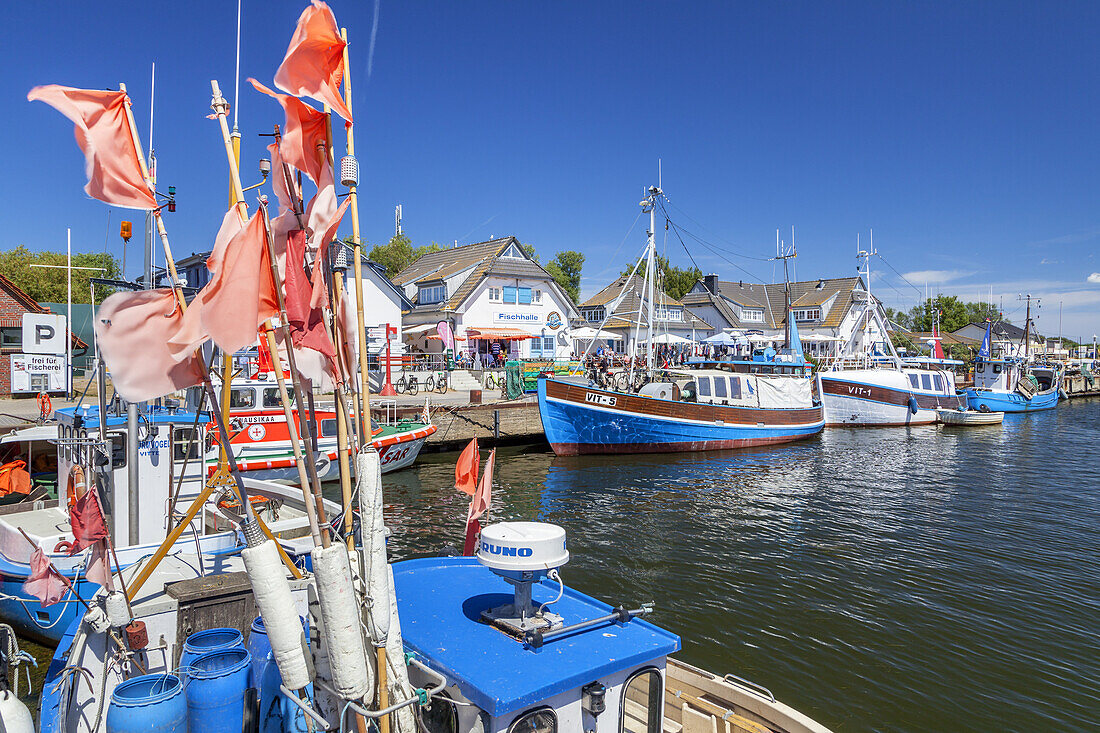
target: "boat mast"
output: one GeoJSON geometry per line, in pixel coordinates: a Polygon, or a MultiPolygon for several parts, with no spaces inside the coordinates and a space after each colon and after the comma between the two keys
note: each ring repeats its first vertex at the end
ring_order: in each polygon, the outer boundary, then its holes
{"type": "Polygon", "coordinates": [[[655,205],[657,196],[661,194],[661,189],[657,187],[651,187],[644,205],[648,206],[650,218],[648,249],[647,274],[646,278],[648,319],[648,333],[646,353],[646,364],[652,375],[653,365],[653,352],[654,348],[653,339],[654,301],[654,283],[656,275],[655,268],[655,205]]]}
{"type": "Polygon", "coordinates": [[[779,231],[777,228],[777,255],[774,259],[782,260],[784,268],[785,288],[785,327],[784,349],[789,350],[791,346],[791,308],[790,285],[788,265],[788,260],[793,259],[797,254],[793,240],[793,226],[792,229],[792,245],[790,249],[784,249],[784,244],[779,237],[779,231]]]}

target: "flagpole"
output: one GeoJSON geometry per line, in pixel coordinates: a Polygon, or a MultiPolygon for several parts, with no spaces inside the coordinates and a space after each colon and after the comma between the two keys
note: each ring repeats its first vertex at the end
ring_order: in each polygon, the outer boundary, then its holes
{"type": "MultiPolygon", "coordinates": [[[[351,199],[352,232],[354,257],[353,272],[355,279],[357,334],[357,342],[359,349],[359,366],[361,378],[361,385],[358,401],[361,436],[369,435],[370,416],[369,375],[364,312],[362,276],[362,248],[359,222],[357,188],[357,182],[349,187],[349,195],[351,199]]],[[[341,28],[341,37],[345,43],[343,54],[345,106],[352,115],[352,96],[349,53],[346,28],[341,28]]],[[[347,129],[346,154],[354,159],[354,124],[348,124],[347,129]]],[[[366,448],[372,444],[365,437],[361,442],[362,447],[366,448]]]]}

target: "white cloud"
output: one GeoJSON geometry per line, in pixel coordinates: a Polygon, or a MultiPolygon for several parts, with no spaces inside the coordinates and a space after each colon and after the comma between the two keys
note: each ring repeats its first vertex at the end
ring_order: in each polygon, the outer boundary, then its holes
{"type": "Polygon", "coordinates": [[[904,278],[916,284],[938,284],[953,281],[970,274],[959,270],[924,270],[905,273],[904,278]]]}
{"type": "Polygon", "coordinates": [[[1087,278],[1087,282],[1096,284],[1100,284],[1100,272],[1090,274],[1087,278]]]}
{"type": "Polygon", "coordinates": [[[1044,258],[1040,262],[1041,265],[1060,264],[1062,260],[1056,260],[1044,258]]]}

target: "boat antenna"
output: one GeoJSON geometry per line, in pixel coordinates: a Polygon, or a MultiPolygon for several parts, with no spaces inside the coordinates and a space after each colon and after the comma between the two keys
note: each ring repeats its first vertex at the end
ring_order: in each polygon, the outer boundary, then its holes
{"type": "Polygon", "coordinates": [[[785,309],[784,317],[786,324],[784,344],[784,349],[789,349],[791,342],[790,334],[791,332],[791,311],[790,280],[788,268],[788,261],[797,257],[797,253],[793,244],[793,226],[792,229],[792,244],[789,248],[785,248],[783,243],[779,238],[779,231],[777,228],[777,255],[773,259],[782,261],[784,269],[785,287],[784,295],[785,309]]]}

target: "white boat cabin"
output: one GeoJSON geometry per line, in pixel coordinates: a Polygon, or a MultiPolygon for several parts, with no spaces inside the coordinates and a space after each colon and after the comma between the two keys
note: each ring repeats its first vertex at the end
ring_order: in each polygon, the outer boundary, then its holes
{"type": "Polygon", "coordinates": [[[699,370],[691,373],[691,378],[681,388],[682,399],[696,402],[741,407],[783,409],[809,408],[814,405],[813,380],[792,376],[733,373],[723,370],[699,370]]]}

